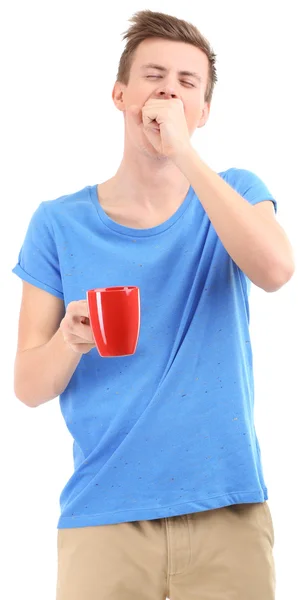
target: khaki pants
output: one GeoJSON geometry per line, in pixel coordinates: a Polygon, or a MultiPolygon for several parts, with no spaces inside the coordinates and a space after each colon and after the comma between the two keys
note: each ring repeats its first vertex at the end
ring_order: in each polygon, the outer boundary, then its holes
{"type": "Polygon", "coordinates": [[[171,600],[275,600],[275,574],[273,554],[274,534],[272,519],[267,502],[259,503],[239,504],[208,511],[160,519],[58,530],[58,567],[57,600],[164,600],[167,596],[171,600]]]}

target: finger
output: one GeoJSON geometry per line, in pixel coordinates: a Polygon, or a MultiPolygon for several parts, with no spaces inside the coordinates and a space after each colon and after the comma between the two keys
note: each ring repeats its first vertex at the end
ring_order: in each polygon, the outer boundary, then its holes
{"type": "Polygon", "coordinates": [[[65,319],[61,322],[60,328],[64,333],[66,337],[71,338],[71,335],[81,339],[85,342],[90,343],[94,342],[94,337],[90,325],[85,325],[79,322],[75,322],[76,317],[71,318],[65,319]]]}
{"type": "Polygon", "coordinates": [[[143,125],[145,129],[153,131],[160,131],[160,126],[156,119],[151,116],[147,114],[143,114],[143,125]]]}
{"type": "Polygon", "coordinates": [[[77,324],[74,328],[72,333],[78,337],[78,338],[82,339],[84,343],[93,343],[94,341],[94,337],[90,326],[81,324],[77,324]]]}
{"type": "Polygon", "coordinates": [[[143,124],[144,128],[149,131],[160,132],[160,126],[164,120],[164,114],[162,108],[161,111],[157,108],[151,106],[147,108],[144,106],[142,110],[142,114],[143,124]]]}
{"type": "Polygon", "coordinates": [[[67,338],[69,343],[75,344],[86,344],[95,345],[95,342],[93,336],[90,338],[80,336],[75,333],[68,333],[66,337],[67,338]]]}
{"type": "Polygon", "coordinates": [[[88,304],[86,300],[82,300],[78,301],[73,301],[69,303],[67,307],[67,311],[71,316],[78,317],[84,317],[89,318],[89,313],[88,304]]]}

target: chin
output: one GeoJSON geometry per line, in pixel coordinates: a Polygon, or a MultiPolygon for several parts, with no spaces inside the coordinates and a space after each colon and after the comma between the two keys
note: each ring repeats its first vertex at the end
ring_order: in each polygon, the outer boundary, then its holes
{"type": "Polygon", "coordinates": [[[163,161],[167,159],[168,158],[158,152],[147,139],[148,138],[144,139],[137,144],[137,149],[145,156],[161,161],[163,161]]]}
{"type": "Polygon", "coordinates": [[[149,148],[145,146],[140,146],[139,149],[141,153],[145,156],[149,158],[151,158],[157,161],[164,162],[168,161],[168,157],[161,154],[152,146],[149,148]]]}

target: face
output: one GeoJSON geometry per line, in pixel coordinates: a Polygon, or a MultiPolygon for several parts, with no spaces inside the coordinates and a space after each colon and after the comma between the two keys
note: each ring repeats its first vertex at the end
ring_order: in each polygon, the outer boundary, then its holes
{"type": "Polygon", "coordinates": [[[139,148],[149,154],[156,154],[155,150],[148,140],[140,127],[131,119],[127,117],[127,108],[133,104],[142,108],[148,99],[166,98],[164,99],[177,98],[182,100],[189,132],[191,136],[196,128],[204,126],[209,116],[209,106],[204,99],[208,77],[208,59],[202,51],[191,45],[180,42],[152,38],[143,41],[137,48],[131,69],[128,85],[116,82],[112,95],[116,107],[124,113],[126,143],[139,148]]]}

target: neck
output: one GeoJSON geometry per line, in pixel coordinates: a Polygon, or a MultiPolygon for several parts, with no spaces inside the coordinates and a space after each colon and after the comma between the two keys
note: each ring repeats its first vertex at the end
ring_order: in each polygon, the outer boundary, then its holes
{"type": "Polygon", "coordinates": [[[162,204],[172,206],[173,204],[178,205],[179,199],[183,199],[187,193],[189,188],[189,183],[187,179],[175,165],[171,160],[161,157],[144,155],[140,153],[135,156],[130,156],[125,153],[121,163],[115,175],[111,181],[115,196],[129,200],[132,205],[138,205],[144,207],[162,208],[162,204]]]}

